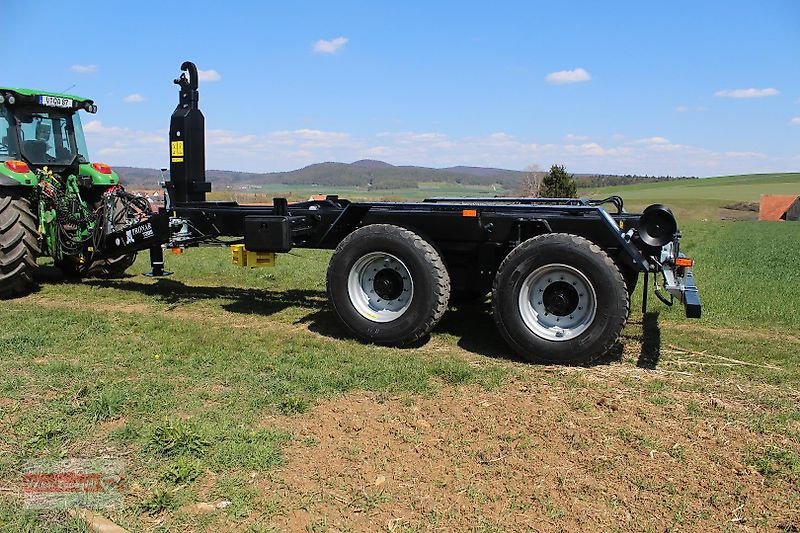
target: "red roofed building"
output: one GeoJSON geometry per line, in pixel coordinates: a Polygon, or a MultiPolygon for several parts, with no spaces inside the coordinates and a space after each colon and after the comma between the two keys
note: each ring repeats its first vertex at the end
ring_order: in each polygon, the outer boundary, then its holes
{"type": "Polygon", "coordinates": [[[796,195],[761,195],[759,214],[759,220],[766,221],[794,220],[795,221],[800,220],[800,196],[796,195]]]}

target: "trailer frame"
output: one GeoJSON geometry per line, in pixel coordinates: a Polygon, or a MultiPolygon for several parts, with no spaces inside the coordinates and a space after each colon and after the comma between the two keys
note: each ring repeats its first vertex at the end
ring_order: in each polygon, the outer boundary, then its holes
{"type": "MultiPolygon", "coordinates": [[[[275,198],[271,206],[205,201],[211,186],[205,175],[204,115],[200,112],[197,70],[192,62],[184,62],[176,83],[179,87],[179,102],[170,121],[170,180],[163,183],[167,203],[147,222],[154,231],[146,238],[139,238],[144,232],[133,227],[132,239],[122,239],[127,247],[114,249],[119,236],[112,236],[107,254],[133,249],[150,249],[152,276],[165,276],[163,251],[166,247],[183,249],[197,246],[243,244],[249,252],[284,253],[294,248],[336,249],[335,256],[354,233],[366,227],[401,228],[430,246],[446,270],[447,292],[485,294],[493,288],[497,299],[496,279],[505,260],[523,244],[537,238],[555,251],[560,235],[576,236],[575,246],[590,258],[595,249],[619,271],[610,278],[613,285],[621,274],[628,296],[624,305],[627,314],[630,295],[641,272],[645,277],[642,311],[647,307],[648,278],[663,277],[663,286],[656,285],[656,295],[669,306],[676,300],[684,305],[687,318],[700,318],[701,305],[691,269],[680,249],[681,234],[670,210],[657,204],[640,213],[626,213],[622,198],[613,196],[599,200],[567,198],[534,198],[432,197],[420,202],[353,202],[331,194],[323,200],[290,203],[284,198],[275,198]]],[[[382,339],[354,331],[361,338],[378,342],[382,339]]],[[[556,295],[561,301],[573,294],[568,291],[556,295]]],[[[540,354],[532,354],[535,360],[548,360],[540,354]]]]}

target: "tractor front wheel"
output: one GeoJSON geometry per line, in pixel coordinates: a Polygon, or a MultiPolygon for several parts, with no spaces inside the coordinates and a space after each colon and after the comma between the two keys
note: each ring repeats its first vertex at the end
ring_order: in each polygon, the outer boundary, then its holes
{"type": "Polygon", "coordinates": [[[36,259],[40,252],[36,219],[29,200],[23,196],[15,192],[0,189],[0,300],[22,295],[30,291],[34,285],[34,272],[37,267],[36,259]]]}

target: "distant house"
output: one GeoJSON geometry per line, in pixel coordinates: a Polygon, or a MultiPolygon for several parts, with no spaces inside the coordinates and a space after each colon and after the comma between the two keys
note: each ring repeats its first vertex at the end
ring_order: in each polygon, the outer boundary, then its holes
{"type": "Polygon", "coordinates": [[[762,195],[760,201],[759,216],[759,220],[766,221],[777,221],[784,220],[796,221],[800,220],[800,195],[762,195]]]}
{"type": "Polygon", "coordinates": [[[325,201],[326,199],[326,195],[322,194],[319,194],[315,195],[311,195],[308,200],[309,201],[325,201]]]}

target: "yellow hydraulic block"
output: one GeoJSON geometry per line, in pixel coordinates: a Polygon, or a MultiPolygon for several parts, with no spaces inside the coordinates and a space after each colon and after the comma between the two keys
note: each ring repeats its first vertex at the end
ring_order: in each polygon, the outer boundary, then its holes
{"type": "Polygon", "coordinates": [[[271,267],[275,265],[277,255],[273,252],[260,252],[248,251],[243,244],[237,244],[231,245],[232,261],[234,265],[242,267],[271,267]]]}

